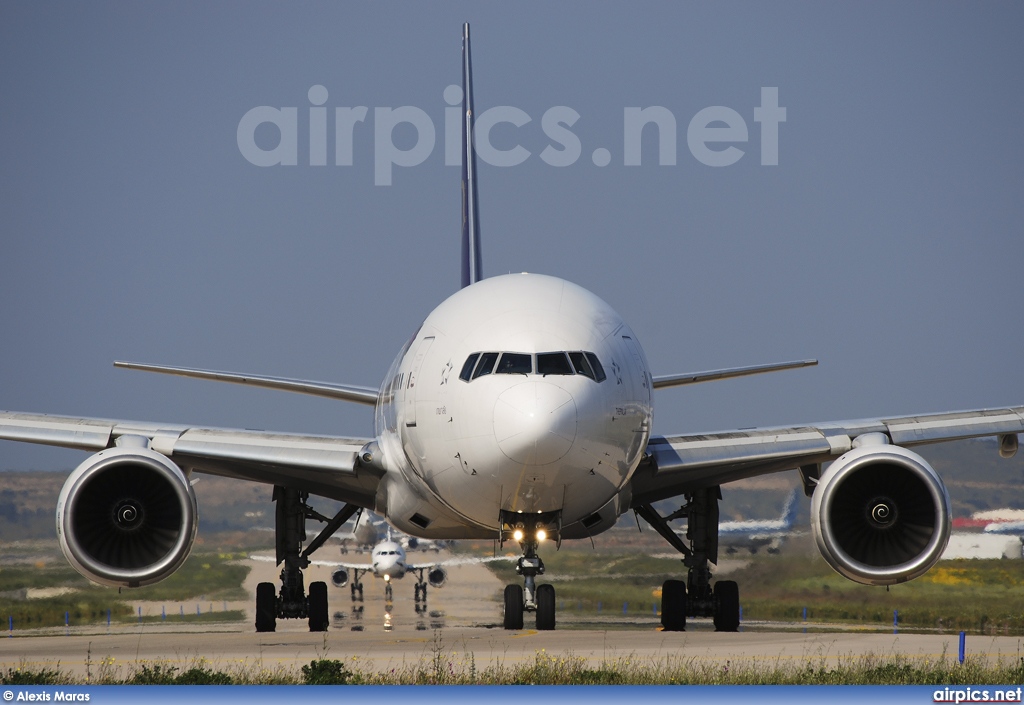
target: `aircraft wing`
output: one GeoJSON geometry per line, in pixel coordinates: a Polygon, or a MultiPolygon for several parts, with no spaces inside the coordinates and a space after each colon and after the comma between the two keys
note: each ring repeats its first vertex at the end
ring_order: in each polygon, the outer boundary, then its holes
{"type": "Polygon", "coordinates": [[[97,452],[118,445],[119,438],[135,436],[148,439],[150,448],[169,457],[183,469],[270,484],[286,484],[308,492],[361,506],[372,506],[381,471],[362,465],[358,454],[371,439],[281,433],[247,430],[191,427],[187,426],[9,412],[0,412],[0,440],[29,442],[97,452]]]}
{"type": "Polygon", "coordinates": [[[745,429],[705,434],[651,437],[645,457],[631,479],[634,506],[672,497],[693,490],[769,473],[815,465],[833,460],[852,448],[854,439],[868,433],[884,433],[892,444],[906,447],[953,440],[1024,432],[1024,406],[1000,409],[990,409],[771,428],[745,429]]]}
{"type": "Polygon", "coordinates": [[[407,564],[407,568],[410,570],[428,569],[440,566],[447,567],[475,564],[480,564],[501,561],[514,561],[518,560],[519,556],[509,555],[497,555],[499,556],[476,557],[466,556],[451,558],[445,560],[415,565],[411,564],[407,564]]]}

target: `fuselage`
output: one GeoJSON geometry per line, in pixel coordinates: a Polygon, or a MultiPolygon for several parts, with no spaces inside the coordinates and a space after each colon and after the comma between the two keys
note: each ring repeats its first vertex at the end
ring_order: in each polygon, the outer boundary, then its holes
{"type": "Polygon", "coordinates": [[[533,274],[513,274],[486,279],[456,292],[432,312],[401,351],[382,384],[376,411],[376,435],[388,469],[377,497],[378,509],[400,530],[420,537],[492,538],[500,526],[500,513],[558,513],[563,537],[592,535],[609,527],[629,505],[628,482],[649,440],[652,416],[651,379],[644,353],[632,331],[612,308],[587,290],[558,278],[533,274]]]}

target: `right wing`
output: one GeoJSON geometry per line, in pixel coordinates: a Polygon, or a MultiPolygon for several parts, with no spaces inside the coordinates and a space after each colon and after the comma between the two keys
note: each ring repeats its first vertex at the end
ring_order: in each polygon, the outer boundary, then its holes
{"type": "Polygon", "coordinates": [[[644,459],[631,480],[634,505],[645,504],[695,490],[760,475],[830,462],[852,448],[854,439],[870,433],[882,434],[895,446],[909,447],[953,440],[1024,432],[1024,406],[1001,409],[988,409],[771,428],[741,429],[716,433],[672,436],[651,436],[644,459]]]}
{"type": "Polygon", "coordinates": [[[364,507],[372,507],[382,471],[360,460],[361,451],[373,439],[281,433],[234,429],[200,428],[187,426],[10,412],[0,412],[0,440],[28,442],[96,452],[117,446],[121,438],[132,437],[147,439],[151,449],[168,457],[183,469],[275,485],[286,485],[315,494],[364,507]]]}

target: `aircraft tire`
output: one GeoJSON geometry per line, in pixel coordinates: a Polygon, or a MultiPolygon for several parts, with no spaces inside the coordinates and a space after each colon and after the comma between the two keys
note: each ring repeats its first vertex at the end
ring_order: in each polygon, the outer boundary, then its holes
{"type": "Polygon", "coordinates": [[[256,608],[255,627],[257,632],[272,632],[276,631],[276,589],[273,583],[265,582],[257,584],[256,597],[256,608]]]}
{"type": "Polygon", "coordinates": [[[715,603],[715,611],[713,620],[716,631],[727,632],[737,632],[740,623],[739,612],[739,594],[737,582],[731,581],[718,581],[715,585],[714,591],[715,603]]]}
{"type": "Polygon", "coordinates": [[[523,590],[522,586],[512,584],[505,586],[504,597],[504,618],[503,625],[505,630],[522,630],[524,622],[523,615],[524,604],[523,603],[523,590]]]}
{"type": "Polygon", "coordinates": [[[664,582],[662,590],[662,610],[661,623],[664,631],[685,631],[686,627],[687,601],[686,582],[679,580],[669,580],[664,582]]]}
{"type": "Polygon", "coordinates": [[[537,587],[537,597],[536,627],[539,631],[555,629],[556,615],[555,588],[552,585],[544,584],[537,587]]]}
{"type": "Polygon", "coordinates": [[[320,632],[327,631],[329,626],[328,609],[328,599],[326,582],[320,581],[316,581],[309,584],[308,601],[308,620],[310,632],[320,632]]]}

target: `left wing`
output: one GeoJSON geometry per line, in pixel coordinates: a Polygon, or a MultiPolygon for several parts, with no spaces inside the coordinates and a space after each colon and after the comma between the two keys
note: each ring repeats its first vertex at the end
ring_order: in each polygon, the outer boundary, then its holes
{"type": "Polygon", "coordinates": [[[634,507],[688,492],[758,475],[816,465],[834,460],[854,447],[855,439],[869,433],[883,434],[891,444],[906,447],[953,440],[998,435],[1011,435],[1024,432],[1024,406],[889,418],[869,419],[788,427],[737,430],[706,434],[651,437],[645,457],[631,479],[634,507]]]}
{"type": "Polygon", "coordinates": [[[360,461],[364,448],[372,439],[282,433],[234,429],[202,428],[188,426],[10,412],[0,412],[0,439],[50,445],[96,452],[127,443],[146,441],[149,448],[168,457],[183,469],[276,485],[286,485],[315,494],[364,507],[372,505],[382,471],[360,461]]]}

